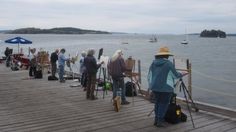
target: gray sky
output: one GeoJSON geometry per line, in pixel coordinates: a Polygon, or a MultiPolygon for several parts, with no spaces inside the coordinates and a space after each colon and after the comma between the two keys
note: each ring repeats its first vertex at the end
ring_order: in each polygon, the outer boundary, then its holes
{"type": "Polygon", "coordinates": [[[236,0],[0,0],[1,5],[0,10],[0,30],[21,28],[28,27],[46,28],[63,27],[70,27],[117,32],[142,33],[156,33],[184,34],[186,29],[188,33],[198,33],[205,29],[219,29],[224,31],[227,33],[236,33],[236,0]]]}

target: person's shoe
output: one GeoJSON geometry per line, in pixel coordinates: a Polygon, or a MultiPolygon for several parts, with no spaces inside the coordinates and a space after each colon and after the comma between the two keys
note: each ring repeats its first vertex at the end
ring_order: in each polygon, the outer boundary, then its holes
{"type": "Polygon", "coordinates": [[[154,122],[154,125],[157,127],[166,127],[166,124],[163,122],[154,122]]]}
{"type": "Polygon", "coordinates": [[[65,80],[60,80],[60,83],[65,83],[65,80]]]}
{"type": "Polygon", "coordinates": [[[97,100],[98,98],[94,96],[94,97],[91,98],[91,100],[97,100]]]}
{"type": "Polygon", "coordinates": [[[120,104],[123,105],[127,105],[131,103],[127,101],[126,101],[124,101],[120,104]]]}

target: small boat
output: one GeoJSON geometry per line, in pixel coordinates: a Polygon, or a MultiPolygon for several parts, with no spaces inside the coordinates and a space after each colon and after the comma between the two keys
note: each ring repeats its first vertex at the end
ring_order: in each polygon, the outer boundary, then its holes
{"type": "Polygon", "coordinates": [[[188,44],[188,41],[186,40],[184,40],[180,43],[183,44],[188,44]]]}
{"type": "Polygon", "coordinates": [[[185,30],[185,38],[182,42],[181,40],[181,44],[186,44],[184,45],[188,44],[188,36],[186,28],[185,30]]]}
{"type": "Polygon", "coordinates": [[[128,44],[128,42],[122,42],[122,44],[128,44]]]}

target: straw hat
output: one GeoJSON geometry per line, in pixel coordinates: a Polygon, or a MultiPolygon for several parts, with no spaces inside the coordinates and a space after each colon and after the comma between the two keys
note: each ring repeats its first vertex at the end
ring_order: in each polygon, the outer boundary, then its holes
{"type": "Polygon", "coordinates": [[[168,47],[162,47],[158,50],[160,51],[156,54],[156,56],[160,56],[165,55],[173,56],[170,52],[168,47]]]}

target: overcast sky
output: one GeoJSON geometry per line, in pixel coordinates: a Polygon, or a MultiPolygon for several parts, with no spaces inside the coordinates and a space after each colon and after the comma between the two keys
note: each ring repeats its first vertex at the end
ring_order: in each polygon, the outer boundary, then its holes
{"type": "Polygon", "coordinates": [[[205,29],[219,29],[224,31],[227,33],[236,33],[236,0],[0,0],[0,30],[21,28],[28,27],[46,28],[63,27],[73,27],[85,29],[102,30],[104,31],[119,32],[140,33],[181,34],[185,33],[185,28],[188,33],[198,33],[205,29]]]}

